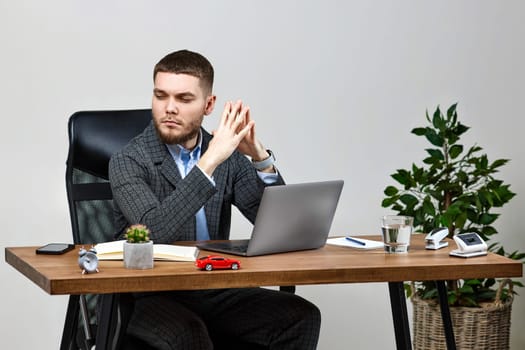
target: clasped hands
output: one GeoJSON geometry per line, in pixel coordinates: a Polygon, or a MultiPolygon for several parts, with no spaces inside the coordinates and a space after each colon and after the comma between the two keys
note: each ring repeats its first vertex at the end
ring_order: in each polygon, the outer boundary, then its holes
{"type": "Polygon", "coordinates": [[[202,156],[198,163],[199,167],[210,176],[218,165],[224,161],[236,150],[250,157],[255,161],[266,159],[269,155],[263,145],[256,137],[255,126],[255,122],[251,119],[249,106],[243,105],[242,101],[234,102],[226,102],[218,127],[213,133],[213,137],[206,152],[202,156]]]}

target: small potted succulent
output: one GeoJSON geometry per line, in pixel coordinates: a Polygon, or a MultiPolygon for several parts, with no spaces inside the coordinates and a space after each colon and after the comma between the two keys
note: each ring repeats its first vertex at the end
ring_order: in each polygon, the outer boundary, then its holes
{"type": "Polygon", "coordinates": [[[149,237],[150,233],[149,229],[144,225],[140,224],[136,224],[130,226],[126,231],[125,238],[126,236],[126,241],[124,242],[123,253],[124,267],[132,269],[150,269],[154,267],[153,246],[153,241],[151,241],[149,237]]]}

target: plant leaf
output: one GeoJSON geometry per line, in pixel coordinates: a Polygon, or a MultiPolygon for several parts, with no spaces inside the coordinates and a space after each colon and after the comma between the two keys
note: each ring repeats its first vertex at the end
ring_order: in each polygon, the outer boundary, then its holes
{"type": "Polygon", "coordinates": [[[389,207],[394,204],[397,200],[397,198],[393,197],[389,197],[384,199],[383,198],[381,205],[385,208],[389,207]]]}
{"type": "Polygon", "coordinates": [[[410,177],[410,173],[407,171],[403,169],[398,169],[396,173],[392,174],[391,177],[401,184],[404,185],[406,185],[409,181],[410,177]]]}
{"type": "Polygon", "coordinates": [[[400,201],[409,207],[414,207],[416,203],[417,205],[418,200],[414,195],[410,194],[404,194],[399,197],[399,199],[400,201]]]}
{"type": "Polygon", "coordinates": [[[384,191],[384,194],[388,196],[393,196],[397,194],[398,193],[398,189],[396,187],[392,186],[387,186],[384,191]]]}
{"type": "Polygon", "coordinates": [[[446,128],[446,123],[440,110],[438,106],[433,116],[433,121],[432,119],[433,126],[441,132],[443,132],[446,128]]]}
{"type": "Polygon", "coordinates": [[[456,103],[452,105],[448,108],[447,113],[447,117],[450,121],[450,119],[456,112],[457,103],[456,103]]]}
{"type": "Polygon", "coordinates": [[[464,125],[459,122],[458,123],[454,130],[454,133],[458,136],[462,135],[464,133],[469,130],[469,127],[464,125]]]}
{"type": "Polygon", "coordinates": [[[506,159],[497,159],[490,165],[490,169],[493,170],[506,164],[510,160],[506,159]]]}
{"type": "Polygon", "coordinates": [[[442,147],[444,143],[444,139],[440,136],[432,129],[430,129],[428,128],[426,132],[425,136],[429,142],[435,146],[440,147],[442,147]]]}
{"type": "Polygon", "coordinates": [[[423,202],[423,210],[426,215],[433,216],[435,215],[435,208],[431,201],[429,197],[427,196],[423,202]]]}
{"type": "Polygon", "coordinates": [[[429,153],[431,156],[432,157],[438,160],[443,160],[445,159],[443,153],[438,149],[426,149],[427,153],[429,153]]]}
{"type": "Polygon", "coordinates": [[[465,279],[464,281],[464,285],[474,286],[476,285],[480,285],[483,283],[478,279],[465,279]]]}
{"type": "Polygon", "coordinates": [[[412,129],[411,133],[412,133],[418,136],[422,136],[426,134],[426,129],[428,128],[418,127],[420,128],[416,128],[412,129]]]}
{"type": "Polygon", "coordinates": [[[463,146],[461,145],[457,145],[457,144],[450,147],[449,152],[451,159],[454,159],[458,157],[463,151],[463,146]]]}
{"type": "Polygon", "coordinates": [[[489,225],[495,221],[499,216],[499,214],[482,213],[480,219],[480,224],[485,225],[489,225]]]}

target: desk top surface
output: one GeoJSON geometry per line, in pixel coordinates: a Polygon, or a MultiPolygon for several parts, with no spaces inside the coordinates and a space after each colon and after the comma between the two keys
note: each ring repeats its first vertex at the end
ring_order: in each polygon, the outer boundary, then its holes
{"type": "MultiPolygon", "coordinates": [[[[77,263],[78,257],[78,249],[62,255],[37,255],[35,251],[36,247],[12,247],[4,249],[6,261],[49,294],[72,294],[134,292],[263,286],[350,283],[439,280],[490,277],[522,277],[522,264],[518,262],[490,252],[487,256],[464,259],[449,256],[449,252],[456,246],[452,243],[448,247],[435,251],[424,249],[424,234],[417,234],[412,237],[410,251],[406,254],[387,254],[382,249],[364,250],[328,245],[320,249],[254,257],[234,257],[241,261],[241,269],[236,271],[228,270],[202,271],[196,268],[193,262],[163,262],[155,261],[155,268],[148,270],[132,270],[124,268],[122,261],[99,261],[99,273],[82,275],[77,263]]],[[[380,240],[380,236],[369,236],[365,238],[380,240]]],[[[200,256],[211,254],[202,249],[200,256]]]]}

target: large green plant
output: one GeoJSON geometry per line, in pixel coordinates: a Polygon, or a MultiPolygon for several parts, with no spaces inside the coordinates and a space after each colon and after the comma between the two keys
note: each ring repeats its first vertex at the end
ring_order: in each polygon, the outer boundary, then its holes
{"type": "MultiPolygon", "coordinates": [[[[510,201],[516,195],[510,189],[510,185],[506,184],[494,177],[500,167],[507,163],[509,159],[500,159],[490,162],[486,154],[481,154],[482,148],[476,145],[466,149],[460,142],[460,138],[469,128],[458,121],[455,103],[443,114],[438,105],[431,118],[426,112],[427,126],[412,129],[412,133],[418,136],[423,136],[433,146],[424,150],[429,154],[423,161],[424,165],[418,166],[413,163],[411,169],[399,169],[391,176],[400,186],[387,186],[384,191],[385,196],[381,206],[393,209],[400,214],[414,216],[415,231],[428,232],[437,227],[448,227],[450,237],[457,233],[476,232],[486,241],[490,241],[497,232],[493,225],[499,214],[493,211],[510,201]]],[[[495,283],[495,279],[474,279],[448,282],[448,296],[450,305],[475,306],[480,302],[494,299],[496,291],[492,288],[495,283]]],[[[437,297],[437,291],[433,283],[421,282],[416,284],[416,292],[425,299],[437,297]]],[[[489,242],[490,250],[514,259],[524,259],[525,255],[519,252],[507,253],[499,243],[489,242]]]]}

